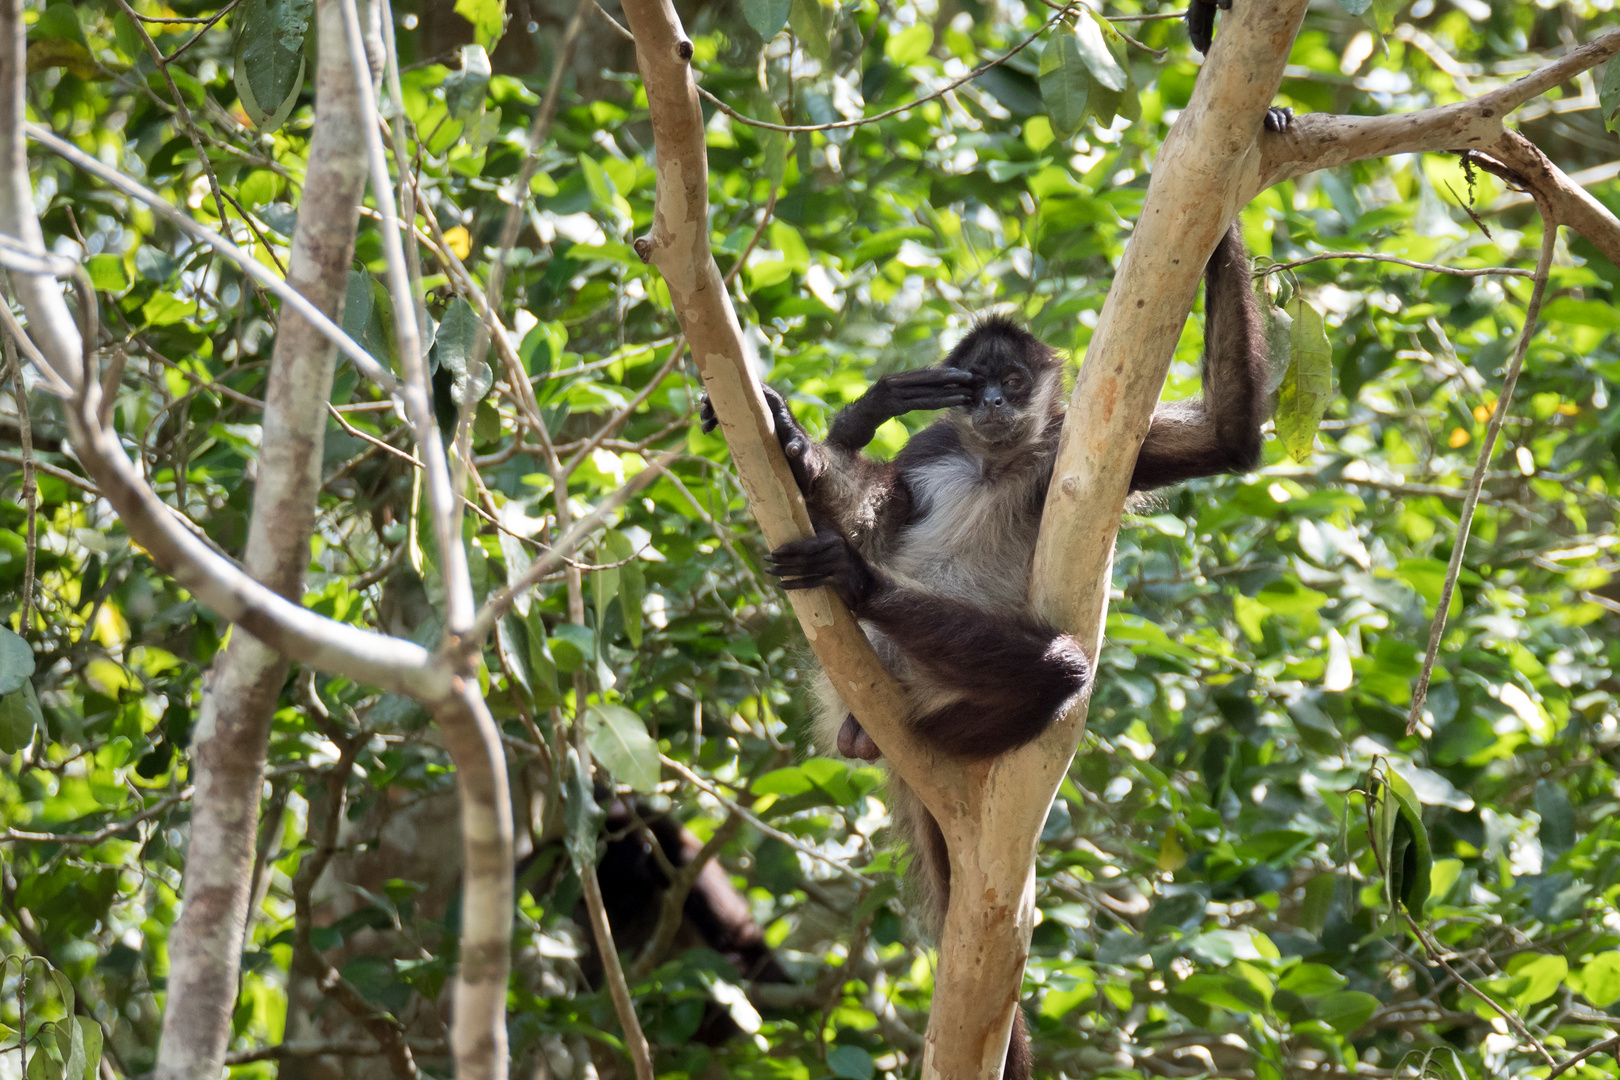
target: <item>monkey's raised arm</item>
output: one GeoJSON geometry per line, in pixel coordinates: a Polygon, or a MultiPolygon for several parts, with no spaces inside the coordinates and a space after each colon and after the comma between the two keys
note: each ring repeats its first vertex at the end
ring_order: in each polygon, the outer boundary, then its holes
{"type": "Polygon", "coordinates": [[[941,409],[973,404],[976,378],[968,372],[946,367],[939,367],[891,374],[881,377],[862,397],[839,412],[830,426],[827,442],[842,449],[857,451],[868,445],[875,436],[877,428],[890,419],[915,411],[941,409]]]}
{"type": "Polygon", "coordinates": [[[1205,347],[1202,367],[1203,397],[1198,399],[1161,404],[1155,412],[1137,460],[1131,482],[1131,491],[1146,490],[1198,477],[1251,470],[1260,461],[1261,426],[1267,417],[1266,387],[1268,356],[1261,315],[1250,284],[1250,265],[1236,224],[1218,244],[1205,271],[1205,347]]]}

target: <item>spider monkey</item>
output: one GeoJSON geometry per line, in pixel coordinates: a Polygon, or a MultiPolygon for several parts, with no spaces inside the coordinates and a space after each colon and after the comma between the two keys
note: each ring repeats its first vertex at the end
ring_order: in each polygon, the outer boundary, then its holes
{"type": "MultiPolygon", "coordinates": [[[[1060,360],[1050,348],[1008,319],[992,317],[978,324],[936,368],[887,375],[834,417],[826,441],[814,443],[775,391],[765,390],[780,442],[808,505],[817,533],[772,551],[767,567],[787,590],[831,586],[860,621],[882,661],[907,692],[912,731],[938,751],[975,759],[991,758],[1035,740],[1086,685],[1093,669],[1081,646],[1032,612],[1029,597],[1033,555],[1064,416],[1060,360]],[[946,409],[946,415],[912,437],[891,463],[879,462],[861,453],[881,424],[908,411],[946,409]]],[[[1223,236],[1205,269],[1206,307],[1203,398],[1162,404],[1154,412],[1131,477],[1130,491],[1140,492],[1198,477],[1251,470],[1261,458],[1261,426],[1268,414],[1268,358],[1247,255],[1236,225],[1223,236]]],[[[889,791],[896,825],[908,836],[922,893],[925,929],[938,932],[949,895],[949,857],[938,825],[899,778],[891,775],[889,791]]],[[[881,753],[823,673],[817,685],[816,745],[851,757],[875,761],[881,753]]],[[[1033,1067],[1021,1010],[1009,1046],[1005,1080],[1027,1080],[1033,1067]]],[[[705,401],[703,424],[711,431],[715,417],[705,401]]],[[[1273,109],[1266,126],[1287,121],[1273,109]]]]}

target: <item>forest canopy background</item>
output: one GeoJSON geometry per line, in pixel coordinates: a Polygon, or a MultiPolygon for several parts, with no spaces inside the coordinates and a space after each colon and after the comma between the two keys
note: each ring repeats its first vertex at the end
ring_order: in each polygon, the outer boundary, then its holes
{"type": "MultiPolygon", "coordinates": [[[[1620,271],[1584,237],[1560,237],[1537,327],[1482,497],[1420,730],[1405,731],[1415,680],[1456,532],[1458,509],[1521,328],[1543,223],[1529,199],[1449,154],[1405,155],[1317,172],[1263,190],[1240,219],[1258,270],[1335,251],[1520,275],[1454,274],[1332,257],[1257,281],[1280,318],[1273,340],[1296,364],[1260,471],[1174,490],[1132,517],[1123,531],[1086,739],[1043,834],[1039,922],[1024,986],[1040,1067],[1054,1075],[1513,1075],[1561,1061],[1620,1032],[1616,507],[1620,494],[1620,271]],[[1363,793],[1390,777],[1400,811],[1371,813],[1363,793]]],[[[578,558],[585,568],[581,611],[559,573],[519,601],[489,645],[483,682],[514,779],[521,871],[509,1022],[514,1058],[529,1072],[626,1074],[621,1027],[594,976],[564,812],[586,798],[558,781],[563,748],[548,718],[580,711],[598,764],[649,812],[673,811],[745,895],[785,981],[766,986],[689,941],[626,955],[658,1075],[868,1079],[916,1072],[934,969],[906,916],[877,771],[805,755],[806,661],[722,442],[698,430],[698,386],[659,275],[634,254],[652,216],[651,132],[632,50],[591,4],[571,58],[561,53],[574,5],[404,2],[394,10],[438,416],[451,434],[460,409],[477,478],[463,536],[479,600],[516,578],[558,526],[557,505],[586,514],[664,450],[677,454],[578,558]],[[522,398],[492,355],[460,266],[483,288],[502,265],[501,313],[562,470],[524,433],[522,398]],[[563,90],[530,179],[526,136],[554,68],[563,90]],[[520,206],[517,240],[500,254],[507,207],[520,206]]],[[[744,117],[822,129],[760,129],[706,104],[713,243],[759,366],[815,431],[882,372],[932,364],[983,311],[1023,317],[1040,338],[1082,359],[1155,158],[1199,71],[1177,19],[1100,21],[1091,10],[968,0],[724,1],[682,7],[702,86],[744,117]],[[826,126],[897,108],[1007,57],[926,103],[858,126],[826,126]]],[[[230,631],[131,543],[66,445],[61,405],[28,368],[7,376],[0,425],[0,908],[4,953],[42,957],[62,979],[0,969],[0,1068],[139,1076],[153,1069],[189,830],[190,740],[207,674],[230,631]]],[[[383,1072],[374,1042],[292,962],[303,931],[370,1006],[398,1022],[424,1070],[448,1067],[442,1009],[456,957],[458,855],[453,774],[427,714],[409,698],[302,671],[286,681],[271,738],[243,973],[232,1020],[232,1071],[383,1072]],[[327,876],[300,882],[334,785],[348,804],[327,876]]],[[[277,270],[285,265],[308,164],[313,75],[308,3],[28,4],[30,117],[155,189],[277,270]]],[[[247,531],[267,362],[281,308],[228,262],[60,158],[32,149],[33,180],[48,247],[83,262],[101,302],[113,422],[142,472],[201,536],[238,555],[247,531]]],[[[1313,6],[1291,55],[1279,102],[1301,113],[1396,114],[1481,94],[1620,23],[1610,3],[1330,2],[1313,6]]],[[[305,604],[333,618],[433,643],[444,619],[435,547],[395,407],[340,365],[305,604]]],[[[1620,64],[1585,73],[1516,112],[1514,123],[1610,209],[1620,209],[1620,64]]],[[[375,211],[363,221],[342,324],[376,357],[395,352],[375,211]]],[[[1201,321],[1187,323],[1167,396],[1196,393],[1201,321]]],[[[927,416],[889,424],[875,450],[891,455],[927,416]]],[[[1615,1076],[1613,1058],[1584,1057],[1567,1074],[1615,1076]]],[[[1095,12],[1120,17],[1160,13],[1158,4],[1117,3],[1095,12]]]]}

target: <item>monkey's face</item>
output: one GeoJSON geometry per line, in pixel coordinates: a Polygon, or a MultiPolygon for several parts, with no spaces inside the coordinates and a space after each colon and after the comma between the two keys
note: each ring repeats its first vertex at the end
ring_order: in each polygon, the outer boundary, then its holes
{"type": "Polygon", "coordinates": [[[945,365],[970,372],[975,378],[973,403],[961,409],[974,437],[989,445],[1017,444],[1038,434],[1049,412],[1057,371],[1048,351],[1032,336],[1007,320],[993,318],[977,326],[953,351],[945,365]]]}
{"type": "Polygon", "coordinates": [[[1020,442],[1029,439],[1044,418],[1044,402],[1040,401],[1044,372],[1033,368],[1021,361],[992,361],[967,368],[976,376],[974,403],[968,407],[970,424],[974,434],[986,443],[994,445],[1020,442]]]}

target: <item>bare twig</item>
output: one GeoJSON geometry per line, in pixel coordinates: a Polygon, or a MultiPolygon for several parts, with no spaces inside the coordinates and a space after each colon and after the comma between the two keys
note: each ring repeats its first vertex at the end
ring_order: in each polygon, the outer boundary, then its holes
{"type": "MultiPolygon", "coordinates": [[[[1546,1080],[1554,1080],[1597,1053],[1607,1053],[1613,1056],[1620,1047],[1620,1036],[1615,1036],[1595,1043],[1572,1055],[1564,1061],[1554,1066],[1548,1074],[1546,1080]]],[[[1605,1022],[1611,1018],[1605,1017],[1605,1022]]]]}
{"type": "Polygon", "coordinates": [[[1532,292],[1526,311],[1523,328],[1487,429],[1460,514],[1456,538],[1433,621],[1420,675],[1414,689],[1406,728],[1408,736],[1415,732],[1421,718],[1434,667],[1447,620],[1448,610],[1460,571],[1475,510],[1499,433],[1503,425],[1530,341],[1536,330],[1557,237],[1558,223],[1550,208],[1538,195],[1544,223],[1544,236],[1532,292]]]}
{"type": "MultiPolygon", "coordinates": [[[[1061,20],[1079,9],[1075,3],[1062,8],[1033,33],[1007,52],[983,64],[928,95],[873,115],[814,125],[790,125],[758,120],[740,112],[701,86],[697,87],[698,92],[721,112],[740,123],[763,129],[789,133],[837,130],[870,124],[907,112],[938,99],[1000,65],[1026,48],[1061,20]]],[[[634,40],[633,35],[596,2],[595,6],[599,13],[627,38],[634,40]]]]}
{"type": "MultiPolygon", "coordinates": [[[[37,539],[37,484],[35,479],[31,421],[27,391],[15,342],[10,332],[0,331],[0,343],[3,347],[5,367],[11,372],[19,427],[23,476],[21,493],[26,513],[26,542],[24,574],[18,628],[18,633],[25,637],[30,636],[36,565],[37,539]]],[[[0,295],[0,306],[7,306],[5,298],[0,295]]]]}
{"type": "Polygon", "coordinates": [[[1456,268],[1435,264],[1419,262],[1393,256],[1376,253],[1347,251],[1343,252],[1327,252],[1288,262],[1272,263],[1255,269],[1255,276],[1261,277],[1314,263],[1332,260],[1348,260],[1371,261],[1393,264],[1433,273],[1464,277],[1499,276],[1512,276],[1533,277],[1535,272],[1513,268],[1498,267],[1480,268],[1456,268]]]}
{"type": "Polygon", "coordinates": [[[496,254],[489,264],[486,298],[489,308],[499,311],[503,304],[504,283],[508,268],[507,262],[520,232],[524,209],[530,202],[529,187],[539,167],[541,156],[560,98],[563,80],[570,66],[588,8],[595,0],[580,0],[565,27],[562,39],[556,50],[551,73],[541,101],[527,134],[525,158],[517,176],[503,194],[508,204],[499,235],[496,254]]]}
{"type": "Polygon", "coordinates": [[[2,838],[7,842],[28,843],[51,843],[75,846],[94,846],[128,831],[192,797],[193,788],[189,786],[177,793],[167,796],[128,819],[110,823],[93,832],[84,834],[62,833],[43,833],[7,828],[2,838]]]}
{"type": "Polygon", "coordinates": [[[398,381],[383,366],[298,292],[252,256],[219,234],[204,227],[171,205],[159,195],[62,139],[49,129],[33,123],[24,123],[26,135],[54,153],[127,195],[147,205],[160,217],[233,261],[248,275],[295,309],[338,346],[343,353],[371,380],[387,390],[395,390],[398,381]]]}

